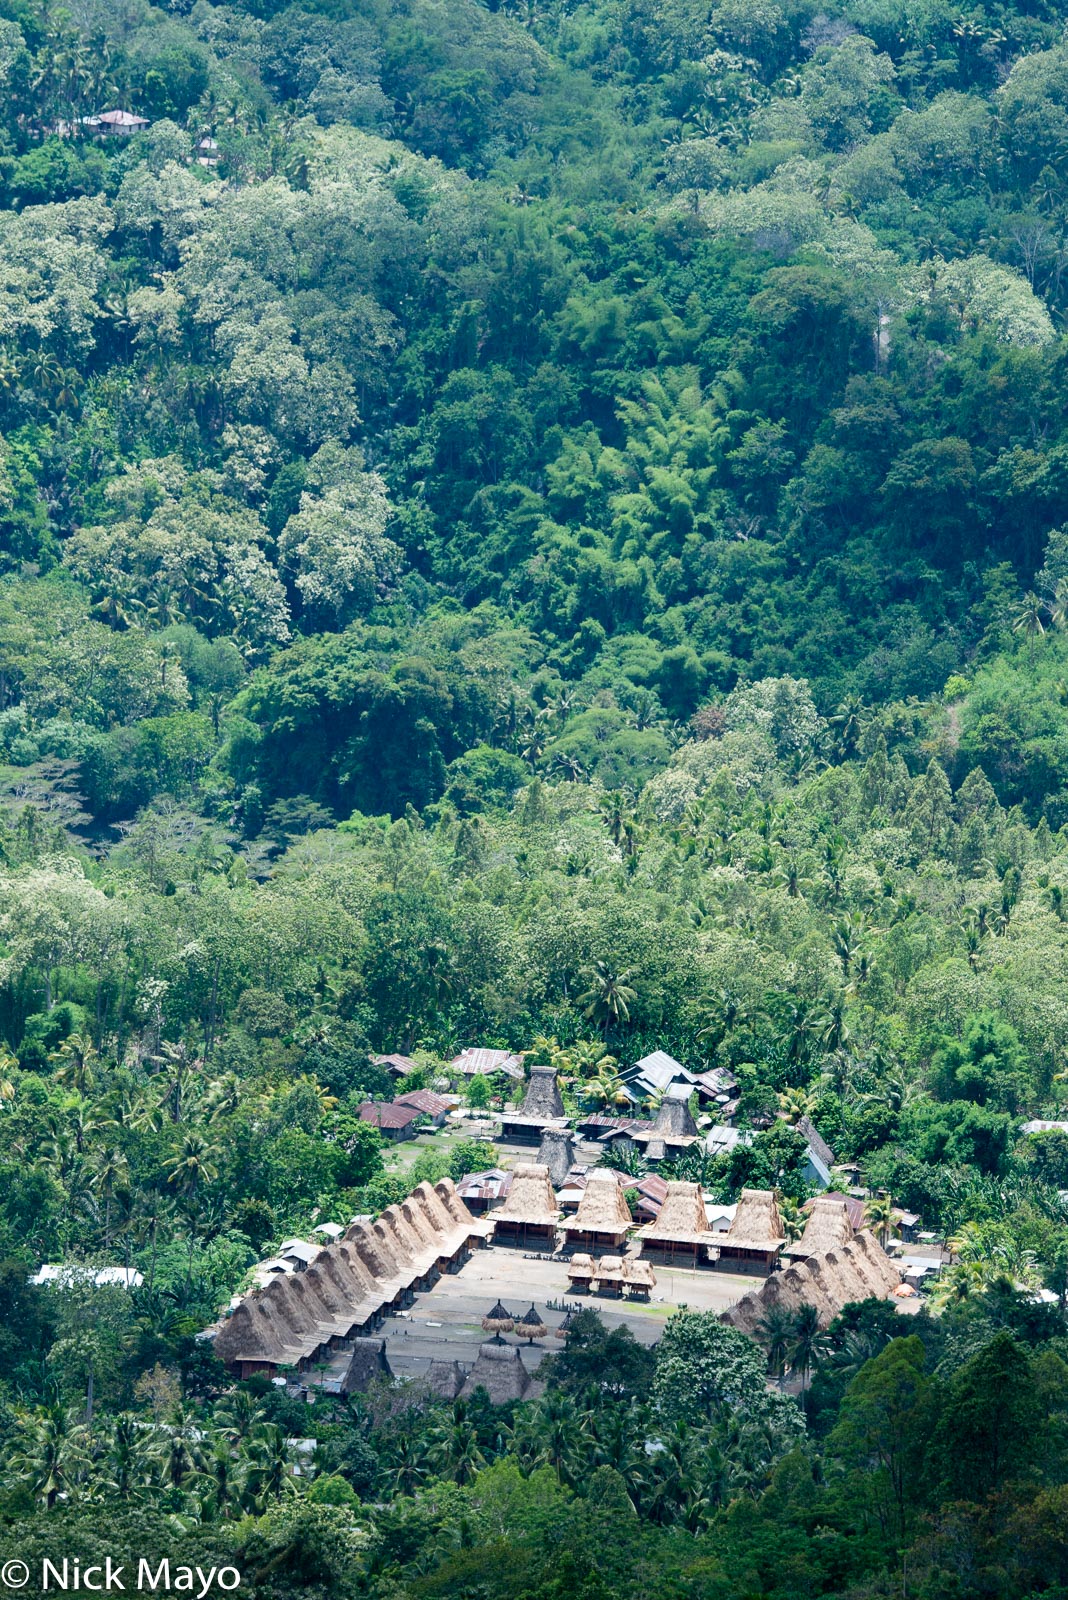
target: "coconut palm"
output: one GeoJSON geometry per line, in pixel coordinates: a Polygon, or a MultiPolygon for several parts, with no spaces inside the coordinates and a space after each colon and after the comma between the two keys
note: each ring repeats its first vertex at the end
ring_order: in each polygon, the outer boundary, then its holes
{"type": "Polygon", "coordinates": [[[634,968],[615,973],[603,960],[597,960],[589,971],[590,987],[578,999],[578,1003],[584,1007],[587,1018],[600,1024],[606,1037],[610,1028],[630,1020],[629,1006],[637,997],[629,982],[635,975],[634,968]]]}
{"type": "Polygon", "coordinates": [[[785,1374],[793,1337],[793,1319],[791,1313],[782,1306],[772,1306],[757,1328],[757,1336],[767,1352],[769,1372],[781,1382],[785,1374]]]}
{"type": "Polygon", "coordinates": [[[72,1412],[57,1406],[49,1406],[19,1417],[9,1463],[9,1474],[16,1484],[24,1485],[32,1496],[40,1501],[46,1511],[52,1510],[59,1498],[72,1492],[85,1464],[84,1428],[72,1412]]]}
{"type": "Polygon", "coordinates": [[[792,1087],[784,1090],[778,1094],[777,1099],[780,1113],[789,1126],[795,1126],[803,1119],[812,1115],[818,1104],[818,1097],[810,1090],[800,1087],[792,1087]]]}
{"type": "Polygon", "coordinates": [[[1045,601],[1033,591],[1028,591],[1014,610],[1011,621],[1012,632],[1025,634],[1028,641],[1028,666],[1033,666],[1034,642],[1036,637],[1045,633],[1044,617],[1049,612],[1045,601]]]}
{"type": "Polygon", "coordinates": [[[487,1461],[479,1445],[477,1430],[469,1416],[466,1402],[457,1398],[453,1403],[448,1419],[431,1432],[428,1442],[428,1462],[437,1474],[450,1479],[461,1486],[470,1482],[487,1461]]]}
{"type": "Polygon", "coordinates": [[[812,1368],[827,1348],[826,1334],[821,1326],[817,1308],[811,1304],[803,1304],[793,1316],[789,1339],[789,1363],[791,1368],[800,1374],[802,1390],[806,1388],[812,1368]]]}
{"type": "Polygon", "coordinates": [[[875,1195],[867,1201],[864,1208],[864,1220],[872,1228],[884,1248],[892,1232],[896,1231],[893,1202],[889,1195],[875,1195]]]}

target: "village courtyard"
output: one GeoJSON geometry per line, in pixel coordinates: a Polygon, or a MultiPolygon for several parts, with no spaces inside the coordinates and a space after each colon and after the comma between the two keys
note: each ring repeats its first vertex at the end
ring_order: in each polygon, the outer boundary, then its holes
{"type": "MultiPolygon", "coordinates": [[[[656,1283],[648,1303],[568,1290],[566,1261],[560,1257],[531,1255],[517,1249],[494,1246],[474,1251],[457,1273],[444,1275],[429,1289],[417,1295],[411,1307],[385,1319],[375,1336],[386,1340],[386,1355],[392,1372],[400,1379],[421,1379],[434,1361],[458,1362],[465,1368],[472,1366],[487,1336],[481,1320],[498,1300],[518,1317],[533,1304],[550,1331],[547,1337],[530,1344],[508,1334],[508,1343],[519,1344],[524,1365],[532,1374],[545,1356],[563,1348],[554,1333],[568,1309],[596,1308],[609,1330],[626,1324],[636,1339],[649,1346],[660,1339],[666,1319],[677,1309],[722,1312],[760,1284],[761,1279],[714,1270],[655,1265],[656,1283]]],[[[330,1385],[344,1377],[351,1355],[340,1350],[327,1369],[317,1368],[314,1382],[330,1385]]]]}

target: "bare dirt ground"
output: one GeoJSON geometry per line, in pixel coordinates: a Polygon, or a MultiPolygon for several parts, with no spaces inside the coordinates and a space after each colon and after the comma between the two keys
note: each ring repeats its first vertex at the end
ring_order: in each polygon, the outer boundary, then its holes
{"type": "Polygon", "coordinates": [[[464,1366],[472,1364],[485,1337],[480,1320],[499,1297],[516,1316],[526,1312],[532,1301],[551,1333],[545,1340],[523,1348],[523,1359],[533,1371],[545,1354],[561,1347],[552,1331],[564,1317],[563,1309],[548,1310],[549,1303],[597,1307],[609,1329],[625,1323],[640,1342],[653,1345],[660,1337],[666,1318],[683,1304],[693,1310],[723,1311],[756,1286],[760,1280],[707,1270],[698,1272],[670,1267],[654,1267],[658,1282],[649,1305],[585,1294],[580,1296],[569,1293],[565,1262],[551,1258],[529,1259],[522,1252],[495,1247],[476,1251],[458,1274],[442,1277],[432,1289],[419,1296],[406,1314],[389,1318],[383,1326],[389,1362],[397,1377],[421,1377],[433,1359],[457,1360],[464,1366]]]}

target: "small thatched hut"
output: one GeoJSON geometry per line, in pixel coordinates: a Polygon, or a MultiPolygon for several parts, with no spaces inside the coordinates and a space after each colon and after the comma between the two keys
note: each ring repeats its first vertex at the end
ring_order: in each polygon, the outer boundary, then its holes
{"type": "Polygon", "coordinates": [[[394,1377],[386,1352],[386,1342],[384,1338],[357,1338],[352,1341],[352,1352],[348,1366],[341,1383],[341,1393],[346,1395],[358,1392],[366,1392],[375,1381],[392,1382],[394,1377]]]}
{"type": "Polygon", "coordinates": [[[855,1232],[843,1195],[825,1194],[817,1198],[812,1206],[801,1238],[786,1246],[782,1255],[795,1260],[803,1260],[839,1249],[854,1238],[855,1232]]]}
{"type": "Polygon", "coordinates": [[[620,1253],[632,1223],[631,1217],[617,1174],[595,1167],[589,1174],[585,1190],[574,1217],[564,1224],[565,1237],[570,1246],[579,1245],[598,1252],[620,1253]]]}
{"type": "Polygon", "coordinates": [[[622,1296],[624,1281],[624,1261],[619,1255],[603,1255],[595,1267],[595,1287],[599,1293],[616,1297],[622,1296]]]}
{"type": "Polygon", "coordinates": [[[724,1270],[745,1273],[768,1273],[774,1268],[784,1241],[784,1232],[773,1191],[742,1189],[735,1215],[728,1233],[719,1240],[718,1266],[724,1270]]]}
{"type": "Polygon", "coordinates": [[[540,1163],[523,1163],[516,1168],[510,1191],[504,1203],[492,1213],[494,1243],[555,1247],[556,1231],[561,1214],[550,1179],[548,1166],[540,1163]]]}
{"type": "Polygon", "coordinates": [[[523,1399],[529,1389],[531,1378],[522,1362],[519,1347],[491,1341],[481,1344],[476,1362],[468,1374],[460,1394],[462,1398],[470,1398],[479,1387],[484,1388],[494,1406],[523,1399]]]}
{"type": "Polygon", "coordinates": [[[672,1261],[680,1261],[695,1267],[709,1264],[708,1248],[717,1240],[708,1224],[701,1187],[695,1182],[668,1182],[666,1195],[656,1219],[638,1231],[644,1255],[672,1261]]]}
{"type": "Polygon", "coordinates": [[[537,1158],[538,1162],[547,1166],[554,1189],[559,1190],[564,1184],[575,1162],[575,1145],[570,1129],[566,1127],[548,1126],[543,1129],[537,1158]]]}
{"type": "Polygon", "coordinates": [[[567,1268],[567,1276],[572,1289],[578,1291],[589,1288],[594,1275],[594,1268],[592,1259],[588,1253],[577,1253],[572,1256],[567,1268]]]}

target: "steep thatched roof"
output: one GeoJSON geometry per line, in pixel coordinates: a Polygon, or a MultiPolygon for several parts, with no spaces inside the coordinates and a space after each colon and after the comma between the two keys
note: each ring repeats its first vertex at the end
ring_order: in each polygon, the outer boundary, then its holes
{"type": "Polygon", "coordinates": [[[743,1249],[770,1251],[784,1240],[784,1231],[773,1191],[742,1189],[735,1215],[727,1235],[720,1244],[743,1249]]]}
{"type": "Polygon", "coordinates": [[[492,1214],[494,1225],[502,1223],[510,1224],[555,1225],[561,1215],[550,1179],[548,1166],[541,1163],[523,1163],[516,1167],[510,1191],[505,1201],[492,1214]]]}
{"type": "Polygon", "coordinates": [[[536,1065],[530,1069],[530,1078],[522,1108],[523,1114],[528,1117],[550,1119],[564,1116],[564,1108],[556,1071],[550,1066],[536,1065]]]}
{"type": "Polygon", "coordinates": [[[847,1244],[854,1236],[854,1230],[843,1195],[826,1194],[817,1198],[812,1206],[801,1238],[787,1246],[783,1253],[788,1257],[802,1259],[823,1254],[847,1244]]]}
{"type": "Polygon", "coordinates": [[[638,1238],[652,1246],[676,1243],[702,1245],[711,1244],[716,1237],[709,1228],[700,1186],[693,1182],[676,1181],[667,1183],[667,1192],[656,1219],[639,1230],[638,1238]]]}
{"type": "Polygon", "coordinates": [[[538,1153],[538,1163],[547,1166],[554,1189],[558,1189],[563,1186],[575,1161],[575,1147],[573,1138],[569,1129],[549,1126],[544,1129],[538,1153]]]}
{"type": "Polygon", "coordinates": [[[433,1360],[423,1380],[433,1393],[449,1401],[455,1399],[463,1388],[465,1377],[464,1372],[457,1361],[433,1360]]]}
{"type": "Polygon", "coordinates": [[[838,1315],[846,1304],[870,1298],[886,1299],[900,1283],[900,1273],[870,1232],[862,1231],[842,1246],[799,1262],[768,1278],[759,1289],[748,1294],[721,1316],[721,1320],[754,1337],[772,1308],[780,1307],[792,1313],[805,1304],[814,1305],[819,1313],[821,1325],[825,1327],[838,1315]]]}
{"type": "Polygon", "coordinates": [[[615,1173],[596,1167],[590,1171],[585,1189],[574,1217],[565,1226],[567,1232],[601,1233],[611,1237],[618,1237],[629,1229],[632,1221],[621,1186],[615,1173]]]}
{"type": "Polygon", "coordinates": [[[470,1398],[478,1387],[485,1388],[491,1402],[496,1406],[523,1399],[530,1385],[530,1378],[520,1356],[519,1348],[513,1345],[488,1341],[480,1346],[478,1358],[468,1374],[461,1393],[462,1398],[470,1398]]]}
{"type": "Polygon", "coordinates": [[[657,1133],[670,1140],[672,1136],[696,1136],[698,1131],[689,1108],[689,1097],[691,1092],[686,1084],[669,1086],[660,1104],[654,1126],[657,1133]]]}
{"type": "Polygon", "coordinates": [[[386,1354],[386,1340],[381,1338],[358,1338],[353,1340],[353,1349],[347,1370],[341,1384],[341,1392],[345,1395],[356,1392],[366,1392],[374,1380],[392,1381],[393,1375],[386,1354]]]}
{"type": "Polygon", "coordinates": [[[349,1338],[401,1293],[423,1278],[441,1259],[451,1259],[484,1231],[457,1196],[451,1180],[445,1178],[435,1186],[423,1182],[401,1205],[388,1207],[374,1224],[354,1223],[340,1239],[322,1249],[303,1273],[273,1280],[265,1289],[247,1296],[215,1335],[215,1353],[227,1364],[243,1361],[289,1365],[309,1360],[334,1337],[349,1338]]]}

